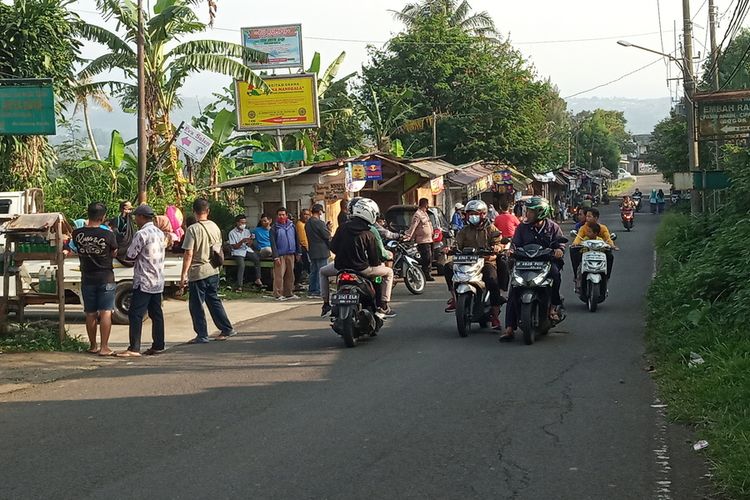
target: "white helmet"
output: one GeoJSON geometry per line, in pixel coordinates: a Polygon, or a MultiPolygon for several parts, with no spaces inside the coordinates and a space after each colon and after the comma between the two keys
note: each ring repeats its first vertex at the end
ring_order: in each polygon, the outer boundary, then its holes
{"type": "Polygon", "coordinates": [[[455,204],[455,209],[458,210],[464,210],[464,204],[460,203],[461,202],[455,204]]]}
{"type": "Polygon", "coordinates": [[[353,207],[351,214],[352,217],[358,217],[366,221],[370,224],[375,224],[379,212],[379,208],[376,202],[368,198],[360,198],[353,207]]]}

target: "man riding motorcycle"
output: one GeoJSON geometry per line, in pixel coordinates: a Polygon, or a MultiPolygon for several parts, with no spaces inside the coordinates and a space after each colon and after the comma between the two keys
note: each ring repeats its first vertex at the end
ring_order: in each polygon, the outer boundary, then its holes
{"type": "MultiPolygon", "coordinates": [[[[534,196],[526,202],[526,221],[518,227],[512,240],[511,253],[517,248],[536,243],[544,248],[554,249],[554,257],[549,275],[553,281],[551,289],[551,306],[549,312],[549,317],[558,321],[561,316],[563,304],[560,296],[561,274],[564,263],[563,259],[565,247],[563,234],[559,225],[552,220],[553,212],[549,203],[544,197],[534,196]]],[[[508,304],[506,306],[506,328],[499,341],[511,341],[514,337],[514,333],[518,326],[518,320],[520,305],[520,298],[515,289],[511,288],[508,304]]]]}
{"type": "Polygon", "coordinates": [[[379,276],[383,278],[381,303],[378,312],[385,316],[389,316],[393,314],[392,310],[389,305],[393,283],[393,270],[382,263],[376,237],[372,230],[379,213],[379,207],[373,200],[366,198],[360,198],[353,205],[350,211],[350,218],[337,231],[331,241],[331,251],[336,255],[334,263],[322,268],[320,274],[321,293],[323,297],[322,316],[330,312],[330,285],[328,280],[330,276],[334,276],[341,270],[351,270],[371,279],[379,276]]]}
{"type": "MultiPolygon", "coordinates": [[[[485,249],[494,252],[485,258],[485,263],[482,273],[484,282],[490,295],[491,313],[491,322],[494,329],[500,329],[499,311],[504,301],[502,296],[498,277],[497,258],[495,254],[501,250],[500,241],[502,236],[500,232],[488,217],[488,206],[482,200],[471,200],[465,205],[466,224],[462,230],[457,233],[455,241],[456,248],[460,251],[466,248],[485,249]]],[[[445,278],[452,297],[446,312],[455,312],[455,293],[453,289],[453,265],[446,265],[444,273],[445,278]]]]}
{"type": "MultiPolygon", "coordinates": [[[[606,225],[599,222],[599,218],[600,214],[599,210],[595,208],[587,209],[586,215],[587,219],[587,223],[597,223],[600,228],[600,239],[604,241],[614,250],[618,249],[611,237],[609,230],[606,225]]],[[[578,269],[580,266],[582,257],[580,248],[571,248],[570,255],[574,276],[576,281],[578,269]]],[[[590,239],[585,224],[579,231],[573,243],[574,247],[581,244],[583,240],[590,239]]],[[[607,280],[611,277],[614,259],[612,252],[607,252],[607,263],[608,267],[607,280]]]]}

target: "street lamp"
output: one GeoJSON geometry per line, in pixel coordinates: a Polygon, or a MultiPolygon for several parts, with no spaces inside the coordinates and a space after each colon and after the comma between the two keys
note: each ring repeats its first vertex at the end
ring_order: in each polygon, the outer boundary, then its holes
{"type": "MultiPolygon", "coordinates": [[[[695,83],[693,75],[692,58],[692,37],[688,16],[686,21],[686,25],[684,59],[681,61],[672,55],[637,45],[625,40],[618,40],[617,44],[624,47],[632,47],[662,56],[677,64],[683,74],[684,90],[687,101],[686,110],[688,126],[689,169],[692,173],[698,170],[698,144],[695,137],[695,131],[696,127],[693,100],[695,92],[695,83]]],[[[691,197],[691,211],[695,214],[700,211],[700,202],[698,198],[698,193],[694,190],[691,197]]]]}

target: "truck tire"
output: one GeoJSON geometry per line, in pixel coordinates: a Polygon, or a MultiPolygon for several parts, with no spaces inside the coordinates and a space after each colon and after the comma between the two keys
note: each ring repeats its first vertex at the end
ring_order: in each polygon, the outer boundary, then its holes
{"type": "Polygon", "coordinates": [[[112,316],[112,320],[114,324],[120,324],[122,325],[129,324],[129,316],[128,318],[132,289],[132,281],[124,281],[119,283],[118,282],[115,292],[115,307],[112,316]]]}

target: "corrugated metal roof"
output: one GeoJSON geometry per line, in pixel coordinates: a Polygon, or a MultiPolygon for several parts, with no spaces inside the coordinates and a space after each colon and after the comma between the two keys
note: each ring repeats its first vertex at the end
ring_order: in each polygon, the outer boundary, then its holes
{"type": "Polygon", "coordinates": [[[420,175],[431,179],[450,174],[460,168],[443,160],[435,159],[424,159],[415,161],[403,160],[400,162],[410,170],[420,175]]]}
{"type": "Polygon", "coordinates": [[[284,179],[295,177],[304,173],[310,170],[313,166],[305,166],[285,169],[283,175],[280,175],[278,171],[263,172],[261,173],[238,177],[228,180],[216,186],[221,189],[242,187],[248,185],[270,181],[275,182],[284,179]]]}
{"type": "Polygon", "coordinates": [[[38,214],[23,214],[15,217],[1,226],[3,232],[20,231],[39,231],[54,227],[62,217],[63,229],[63,234],[70,234],[72,229],[65,219],[64,215],[59,213],[40,213],[38,214]]]}

